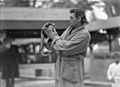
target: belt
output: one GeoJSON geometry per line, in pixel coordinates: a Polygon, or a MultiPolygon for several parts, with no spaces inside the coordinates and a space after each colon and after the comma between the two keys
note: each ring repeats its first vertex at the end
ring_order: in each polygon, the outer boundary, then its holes
{"type": "Polygon", "coordinates": [[[63,60],[65,60],[76,61],[80,59],[80,58],[84,58],[86,54],[85,52],[83,53],[81,53],[73,55],[66,55],[60,54],[60,59],[63,60]]]}

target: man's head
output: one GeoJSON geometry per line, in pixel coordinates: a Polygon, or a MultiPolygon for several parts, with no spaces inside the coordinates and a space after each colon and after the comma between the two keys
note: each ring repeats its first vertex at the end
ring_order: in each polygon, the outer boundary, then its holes
{"type": "Polygon", "coordinates": [[[10,48],[12,44],[13,39],[10,38],[6,40],[5,43],[7,48],[10,48]]]}
{"type": "Polygon", "coordinates": [[[6,37],[6,33],[4,31],[0,31],[0,42],[3,42],[4,41],[6,37]]]}
{"type": "Polygon", "coordinates": [[[116,53],[113,55],[113,57],[116,63],[120,62],[120,54],[116,53]]]}
{"type": "Polygon", "coordinates": [[[83,25],[83,24],[87,23],[87,20],[85,15],[85,11],[82,9],[74,8],[70,10],[70,24],[73,26],[75,26],[79,24],[83,25]]]}

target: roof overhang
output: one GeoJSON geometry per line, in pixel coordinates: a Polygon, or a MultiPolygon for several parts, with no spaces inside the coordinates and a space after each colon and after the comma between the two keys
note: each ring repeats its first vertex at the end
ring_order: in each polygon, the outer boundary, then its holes
{"type": "Polygon", "coordinates": [[[4,21],[0,21],[0,29],[7,30],[32,30],[36,29],[34,30],[38,29],[37,30],[42,28],[43,24],[47,22],[51,22],[55,23],[57,29],[65,29],[69,26],[69,22],[67,21],[27,21],[13,20],[6,20],[4,21]]]}
{"type": "MultiPolygon", "coordinates": [[[[53,9],[49,9],[33,8],[11,8],[13,7],[9,8],[6,7],[2,8],[1,7],[0,25],[0,29],[7,30],[16,30],[20,29],[21,30],[30,29],[34,30],[32,29],[41,29],[42,25],[47,22],[54,22],[56,26],[57,29],[66,29],[69,25],[69,9],[58,9],[58,8],[53,9]]],[[[108,20],[100,20],[89,23],[86,27],[89,31],[96,31],[100,29],[111,29],[116,27],[120,27],[120,16],[116,16],[118,17],[109,18],[108,20]]]]}
{"type": "Polygon", "coordinates": [[[2,9],[1,7],[0,25],[1,27],[0,28],[3,29],[8,30],[13,29],[17,30],[18,29],[23,29],[21,30],[28,29],[40,29],[44,23],[49,22],[54,22],[55,24],[57,29],[65,29],[69,24],[69,9],[48,9],[32,8],[13,8],[3,7],[2,9]]]}
{"type": "Polygon", "coordinates": [[[120,16],[116,16],[118,17],[113,17],[106,20],[100,20],[89,23],[86,27],[87,29],[91,31],[95,31],[101,29],[110,29],[120,27],[120,16]]]}

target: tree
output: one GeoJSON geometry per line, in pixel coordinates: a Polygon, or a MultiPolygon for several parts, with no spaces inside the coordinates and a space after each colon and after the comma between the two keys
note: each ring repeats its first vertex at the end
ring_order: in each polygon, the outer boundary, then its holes
{"type": "Polygon", "coordinates": [[[108,13],[109,17],[118,16],[120,16],[120,0],[107,0],[103,2],[107,3],[106,4],[106,12],[108,13]]]}

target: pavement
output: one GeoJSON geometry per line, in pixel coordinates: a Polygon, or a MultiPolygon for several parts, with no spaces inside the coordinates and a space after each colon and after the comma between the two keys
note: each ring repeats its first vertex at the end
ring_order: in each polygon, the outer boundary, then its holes
{"type": "MultiPolygon", "coordinates": [[[[54,79],[42,78],[28,78],[23,77],[15,79],[15,87],[55,87],[55,80],[54,79]]],[[[95,82],[87,81],[85,81],[85,87],[112,87],[107,85],[110,83],[108,83],[102,82],[103,85],[99,85],[102,83],[98,82],[93,81],[95,82]]],[[[0,80],[0,87],[5,87],[1,79],[0,80]]]]}
{"type": "MultiPolygon", "coordinates": [[[[55,87],[55,82],[53,78],[54,76],[54,75],[53,71],[52,74],[47,72],[49,71],[47,70],[51,70],[51,72],[54,68],[53,69],[54,65],[50,64],[38,64],[40,65],[36,64],[32,64],[30,65],[20,65],[20,78],[15,79],[15,87],[55,87]],[[43,73],[42,76],[45,76],[45,77],[41,78],[41,76],[36,76],[36,74],[35,70],[39,70],[40,69],[44,69],[44,72],[41,73],[43,73]],[[46,77],[50,77],[48,78],[44,78],[46,77]],[[50,78],[51,76],[52,78],[50,78]]],[[[106,80],[99,80],[101,76],[102,78],[103,76],[105,77],[102,72],[102,75],[100,70],[103,69],[104,71],[103,66],[100,66],[101,64],[104,65],[100,62],[104,62],[103,61],[99,61],[99,62],[96,63],[101,67],[93,68],[95,68],[95,70],[91,70],[95,72],[90,72],[93,74],[89,77],[92,77],[92,80],[91,78],[87,78],[87,80],[85,80],[85,87],[111,87],[111,83],[107,82],[104,81],[106,80]],[[97,76],[99,79],[96,80],[97,76]],[[97,72],[97,68],[99,69],[97,72]],[[93,79],[94,78],[96,79],[93,79]],[[88,80],[89,79],[91,80],[88,80]]],[[[5,87],[2,81],[1,76],[1,71],[0,73],[0,87],[5,87]]],[[[95,66],[94,64],[93,66],[95,66]]]]}
{"type": "MultiPolygon", "coordinates": [[[[15,87],[54,87],[54,80],[48,79],[41,79],[27,78],[22,78],[24,77],[15,79],[15,87]]],[[[6,87],[3,85],[5,85],[3,80],[1,78],[0,81],[0,87],[6,87]]]]}
{"type": "Polygon", "coordinates": [[[19,82],[16,81],[15,87],[54,87],[54,82],[56,81],[52,80],[27,80],[25,81],[17,81],[19,82]]]}

